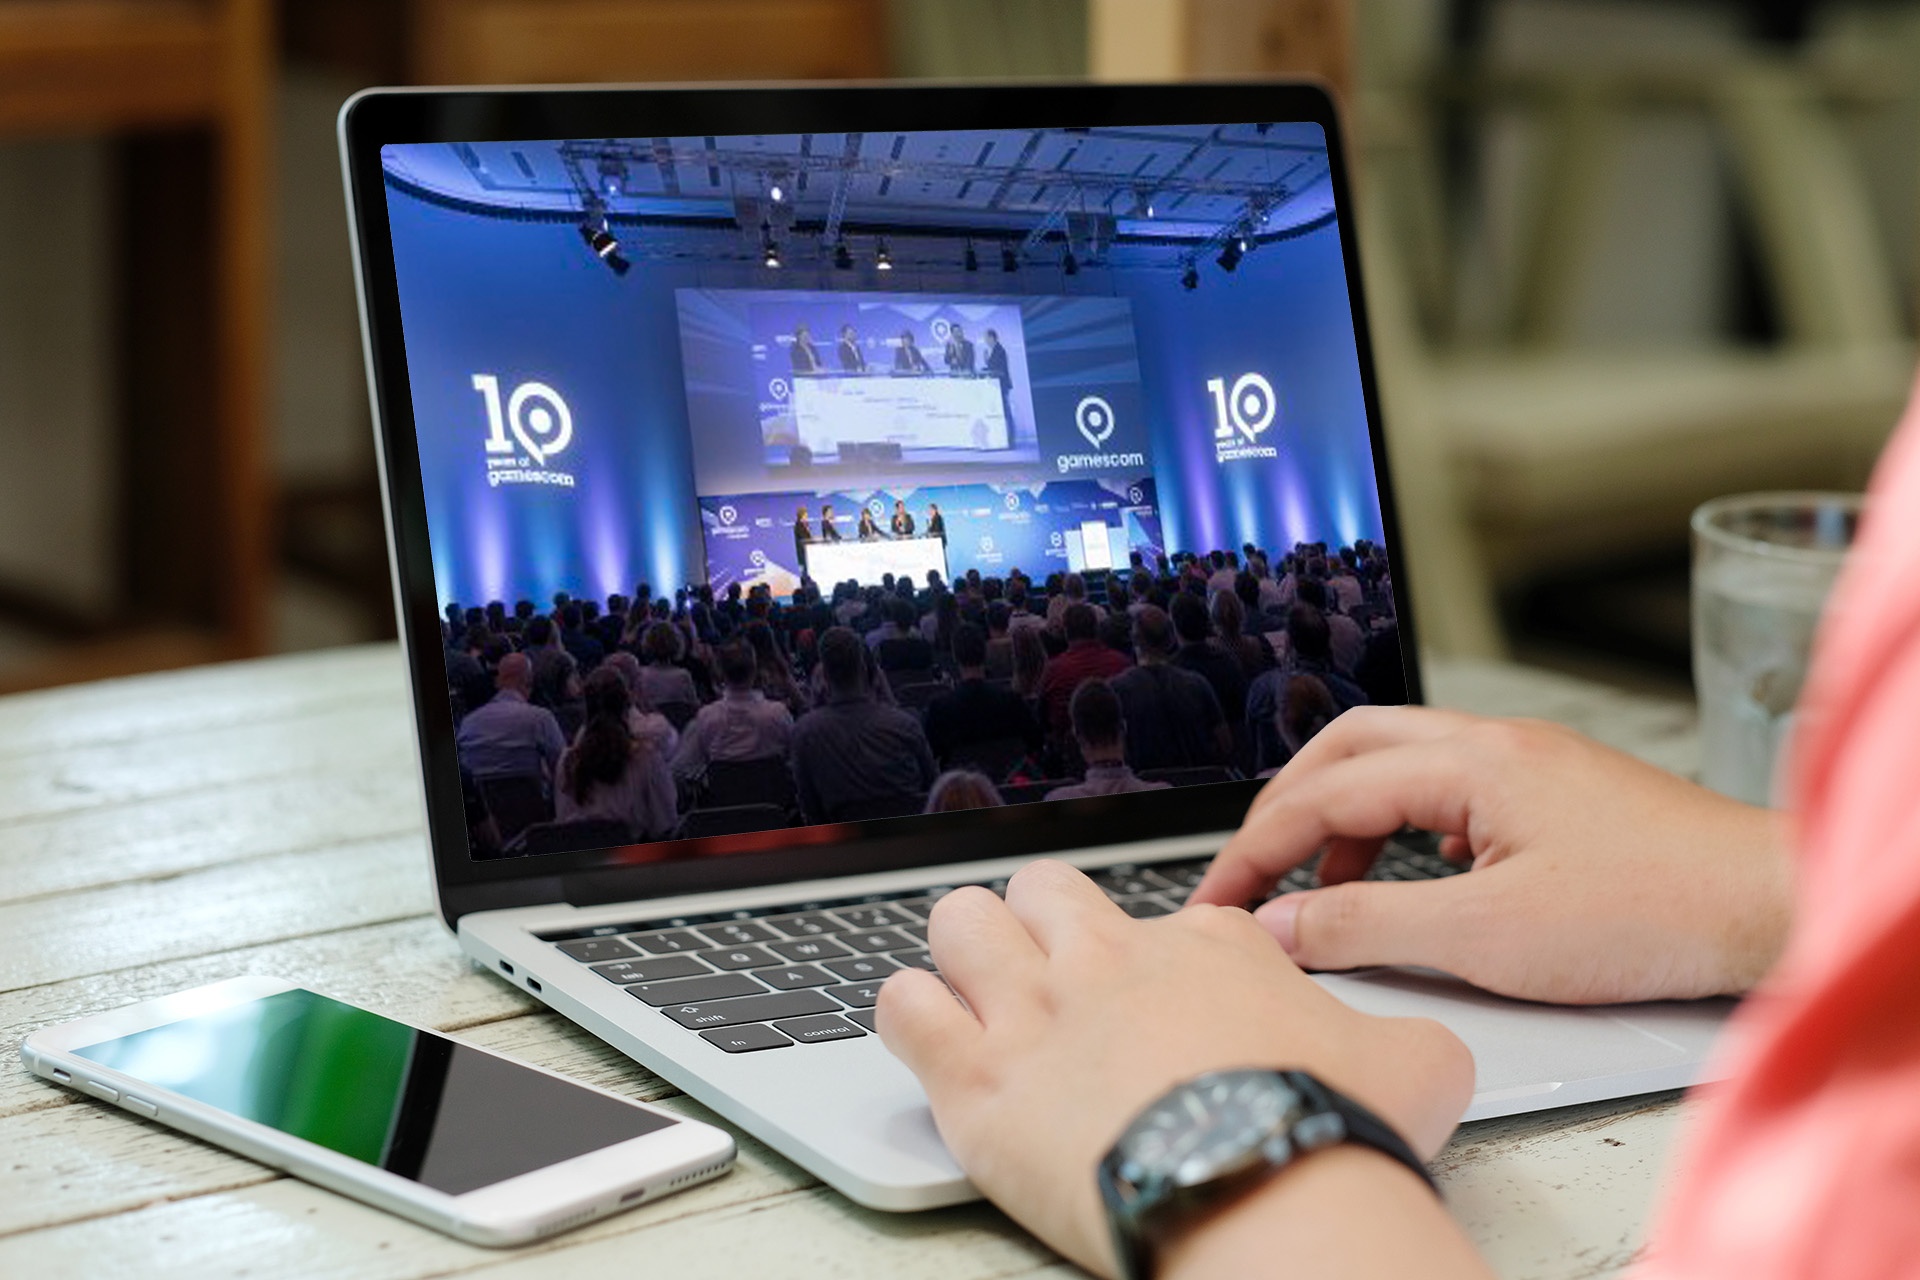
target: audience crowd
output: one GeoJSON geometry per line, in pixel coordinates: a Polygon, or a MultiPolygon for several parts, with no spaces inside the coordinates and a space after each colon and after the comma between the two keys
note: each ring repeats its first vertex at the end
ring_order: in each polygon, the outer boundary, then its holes
{"type": "Polygon", "coordinates": [[[1144,559],[1103,575],[1055,574],[1038,583],[1023,574],[838,585],[824,593],[810,581],[785,600],[761,586],[655,592],[648,583],[600,602],[557,593],[544,613],[533,601],[447,606],[443,628],[456,743],[476,850],[486,855],[543,852],[1195,785],[1270,774],[1347,707],[1407,699],[1389,562],[1385,548],[1365,540],[1348,547],[1301,543],[1276,560],[1257,547],[1144,559]]]}

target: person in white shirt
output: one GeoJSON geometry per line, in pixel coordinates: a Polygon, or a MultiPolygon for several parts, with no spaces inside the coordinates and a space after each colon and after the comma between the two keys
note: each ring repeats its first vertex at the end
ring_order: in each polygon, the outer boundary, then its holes
{"type": "Polygon", "coordinates": [[[1087,770],[1083,781],[1047,792],[1046,800],[1074,799],[1170,788],[1170,783],[1144,780],[1135,775],[1124,759],[1125,724],[1119,699],[1106,679],[1094,678],[1080,683],[1069,703],[1069,720],[1087,770]]]}
{"type": "Polygon", "coordinates": [[[694,781],[703,777],[710,763],[786,757],[793,728],[793,717],[784,703],[767,699],[757,684],[757,658],[751,645],[740,638],[724,643],[717,656],[724,689],[720,700],[702,708],[686,729],[672,763],[674,775],[694,781]]]}
{"type": "Polygon", "coordinates": [[[531,704],[532,664],[526,654],[514,653],[501,658],[496,675],[496,691],[491,700],[472,711],[462,720],[456,735],[456,751],[462,768],[475,778],[510,775],[536,775],[549,782],[567,744],[553,712],[531,704]]]}

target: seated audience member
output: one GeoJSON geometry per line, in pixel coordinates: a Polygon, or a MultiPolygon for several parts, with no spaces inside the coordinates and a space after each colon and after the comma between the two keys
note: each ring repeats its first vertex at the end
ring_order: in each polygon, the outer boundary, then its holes
{"type": "Polygon", "coordinates": [[[812,704],[795,676],[791,665],[781,651],[772,625],[764,620],[749,621],[743,632],[744,637],[753,648],[756,664],[756,684],[769,699],[785,705],[791,715],[798,716],[812,704]]]}
{"type": "Polygon", "coordinates": [[[670,760],[678,746],[679,734],[671,722],[651,706],[641,686],[639,661],[630,652],[614,651],[603,663],[604,667],[617,673],[626,685],[629,698],[628,727],[636,738],[647,742],[662,759],[670,760]]]}
{"type": "Polygon", "coordinates": [[[1010,581],[1006,599],[1010,609],[1008,625],[1009,633],[1026,628],[1040,629],[1046,625],[1047,619],[1041,614],[1034,613],[1029,609],[1030,593],[1025,581],[1010,581]]]}
{"type": "Polygon", "coordinates": [[[1352,548],[1342,547],[1338,556],[1329,563],[1329,577],[1326,584],[1334,607],[1341,614],[1348,614],[1362,603],[1364,595],[1363,587],[1353,570],[1354,554],[1352,548]]]}
{"type": "Polygon", "coordinates": [[[757,684],[757,660],[751,643],[739,638],[726,642],[718,651],[718,665],[724,685],[721,699],[702,708],[683,733],[679,748],[671,760],[675,776],[692,781],[704,778],[709,762],[734,762],[786,756],[794,721],[785,703],[769,700],[757,684]]]}
{"type": "MultiPolygon", "coordinates": [[[[1277,731],[1290,756],[1296,754],[1337,716],[1338,710],[1325,683],[1317,677],[1309,675],[1295,675],[1288,679],[1278,716],[1277,731]]],[[[1279,766],[1260,771],[1259,776],[1265,778],[1277,775],[1279,766]]]]}
{"type": "Polygon", "coordinates": [[[635,840],[654,840],[670,836],[676,824],[675,790],[665,761],[648,742],[634,737],[628,726],[629,700],[624,682],[616,671],[598,670],[585,682],[586,721],[577,740],[560,758],[556,804],[557,820],[611,819],[624,822],[635,840]]]}
{"type": "Polygon", "coordinates": [[[883,605],[889,623],[869,634],[867,641],[881,669],[885,671],[930,674],[934,664],[934,647],[918,632],[914,607],[911,602],[896,596],[883,605]]]}
{"type": "Polygon", "coordinates": [[[872,657],[852,631],[835,626],[819,638],[817,675],[822,683],[823,699],[794,724],[791,739],[793,773],[803,813],[809,823],[832,821],[850,804],[918,793],[930,788],[937,771],[924,733],[916,717],[877,700],[867,666],[872,657]]]}
{"type": "Polygon", "coordinates": [[[924,813],[939,813],[1002,806],[1004,802],[993,782],[984,775],[972,769],[954,769],[941,774],[935,781],[929,792],[924,813]]]}
{"type": "MultiPolygon", "coordinates": [[[[1222,712],[1231,722],[1238,723],[1244,715],[1248,681],[1236,656],[1214,642],[1209,608],[1200,598],[1190,593],[1183,593],[1174,599],[1170,613],[1180,644],[1172,659],[1174,665],[1202,677],[1213,690],[1222,712]]],[[[1230,591],[1215,595],[1216,600],[1234,600],[1230,591]]]]}
{"type": "Polygon", "coordinates": [[[1215,693],[1205,678],[1173,664],[1177,641],[1173,625],[1165,612],[1151,606],[1135,617],[1134,646],[1139,664],[1112,677],[1112,690],[1122,703],[1127,724],[1127,753],[1129,762],[1138,769],[1221,765],[1232,756],[1232,736],[1215,693]]]}
{"type": "Polygon", "coordinates": [[[1310,578],[1299,584],[1296,594],[1298,602],[1308,604],[1321,612],[1328,628],[1330,659],[1337,670],[1350,676],[1364,656],[1366,637],[1361,627],[1353,619],[1330,609],[1327,583],[1310,578]]]}
{"type": "Polygon", "coordinates": [[[1215,549],[1210,554],[1204,567],[1206,574],[1205,585],[1208,596],[1233,589],[1234,580],[1237,576],[1237,568],[1232,562],[1231,553],[1215,549]]]}
{"type": "MultiPolygon", "coordinates": [[[[1279,716],[1284,712],[1288,682],[1296,675],[1313,675],[1326,687],[1339,713],[1369,701],[1363,689],[1335,668],[1331,659],[1327,619],[1317,608],[1302,601],[1289,612],[1287,657],[1283,663],[1255,680],[1248,690],[1246,721],[1254,741],[1256,771],[1266,771],[1284,764],[1291,757],[1278,731],[1279,716]]],[[[1315,584],[1303,580],[1302,589],[1315,584]]]]}
{"type": "Polygon", "coordinates": [[[575,601],[559,610],[558,621],[561,645],[577,662],[583,676],[595,669],[604,656],[604,647],[589,629],[583,606],[575,601]]]}
{"type": "Polygon", "coordinates": [[[1124,657],[1130,662],[1134,659],[1132,644],[1132,617],[1127,611],[1110,611],[1098,624],[1097,635],[1103,645],[1124,657]]]}
{"type": "Polygon", "coordinates": [[[1168,783],[1142,780],[1129,766],[1125,744],[1130,736],[1121,700],[1108,680],[1096,678],[1083,682],[1075,691],[1069,707],[1072,733],[1086,767],[1084,781],[1048,791],[1046,800],[1064,800],[1170,788],[1168,783]]]}
{"type": "Polygon", "coordinates": [[[1009,689],[988,682],[985,670],[987,641],[978,627],[962,623],[956,630],[952,647],[960,678],[952,690],[935,698],[925,709],[925,733],[936,760],[946,765],[955,749],[970,745],[1014,739],[1020,739],[1028,752],[1037,752],[1042,745],[1041,734],[1024,698],[1009,689]]]}
{"type": "Polygon", "coordinates": [[[1068,705],[1074,691],[1082,681],[1093,678],[1114,676],[1128,667],[1127,659],[1101,644],[1097,636],[1098,617],[1091,606],[1080,600],[1062,611],[1061,617],[1066,644],[1065,651],[1048,661],[1038,691],[1048,732],[1063,738],[1068,729],[1068,705]]]}
{"type": "Polygon", "coordinates": [[[1010,685],[1013,691],[1029,701],[1037,701],[1048,663],[1048,658],[1039,628],[1027,627],[1009,630],[1011,661],[1010,685]]]}
{"type": "Polygon", "coordinates": [[[1003,600],[995,600],[986,608],[987,637],[984,668],[988,679],[1010,679],[1013,672],[1013,645],[1009,630],[1011,607],[1003,600]]]}
{"type": "Polygon", "coordinates": [[[551,618],[537,615],[524,626],[522,637],[523,650],[532,661],[536,703],[542,703],[541,691],[565,687],[567,678],[579,672],[579,662],[561,643],[560,630],[551,618]]]}
{"type": "MultiPolygon", "coordinates": [[[[1250,682],[1274,663],[1270,644],[1262,636],[1245,634],[1246,596],[1242,591],[1242,586],[1253,586],[1253,579],[1244,571],[1236,581],[1236,591],[1215,596],[1209,610],[1217,634],[1220,647],[1235,658],[1245,679],[1250,682]]],[[[1257,595],[1257,587],[1252,594],[1257,595]]]]}
{"type": "Polygon", "coordinates": [[[469,711],[456,732],[456,750],[461,767],[474,778],[514,775],[539,776],[549,784],[567,744],[552,711],[532,705],[529,699],[532,687],[532,664],[525,654],[507,654],[497,665],[495,694],[485,705],[469,711]]]}
{"type": "Polygon", "coordinates": [[[1046,626],[1056,630],[1063,629],[1065,611],[1076,604],[1084,604],[1093,611],[1096,625],[1105,612],[1101,607],[1088,601],[1084,579],[1078,573],[1069,573],[1062,579],[1060,590],[1052,595],[1048,602],[1046,616],[1046,626]]]}
{"type": "Polygon", "coordinates": [[[645,632],[641,653],[645,660],[640,673],[640,686],[647,700],[656,708],[669,704],[696,705],[700,701],[693,675],[679,664],[682,646],[682,634],[669,622],[657,622],[645,632]]]}

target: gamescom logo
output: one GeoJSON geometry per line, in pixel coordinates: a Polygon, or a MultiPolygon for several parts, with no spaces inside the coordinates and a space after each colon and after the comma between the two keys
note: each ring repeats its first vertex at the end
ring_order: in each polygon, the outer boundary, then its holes
{"type": "Polygon", "coordinates": [[[738,516],[736,508],[730,505],[722,505],[718,510],[718,518],[721,526],[732,526],[736,524],[738,516]]]}
{"type": "Polygon", "coordinates": [[[1062,475],[1081,469],[1103,469],[1119,467],[1141,467],[1145,465],[1145,456],[1140,452],[1112,453],[1100,451],[1113,434],[1118,423],[1111,403],[1099,395],[1087,395],[1078,402],[1074,413],[1076,429],[1097,452],[1089,453],[1056,455],[1056,467],[1062,475]]]}
{"type": "Polygon", "coordinates": [[[489,485],[526,484],[574,487],[574,474],[552,467],[551,460],[566,450],[574,436],[571,410],[557,391],[543,382],[527,381],[515,387],[503,404],[497,376],[489,374],[472,374],[471,385],[484,399],[488,425],[485,447],[489,485]]]}
{"type": "Polygon", "coordinates": [[[1239,376],[1229,388],[1224,378],[1209,379],[1205,386],[1213,399],[1216,419],[1214,438],[1217,463],[1249,459],[1272,459],[1278,455],[1276,446],[1258,444],[1258,439],[1270,429],[1278,413],[1278,396],[1271,382],[1259,372],[1248,372],[1239,376]]]}

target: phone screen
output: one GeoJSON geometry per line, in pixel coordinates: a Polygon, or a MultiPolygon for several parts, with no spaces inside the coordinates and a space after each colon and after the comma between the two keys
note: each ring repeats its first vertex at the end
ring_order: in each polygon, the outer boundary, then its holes
{"type": "Polygon", "coordinates": [[[164,1089],[456,1195],[668,1127],[673,1119],[306,990],[294,990],[77,1049],[75,1054],[164,1089]]]}

